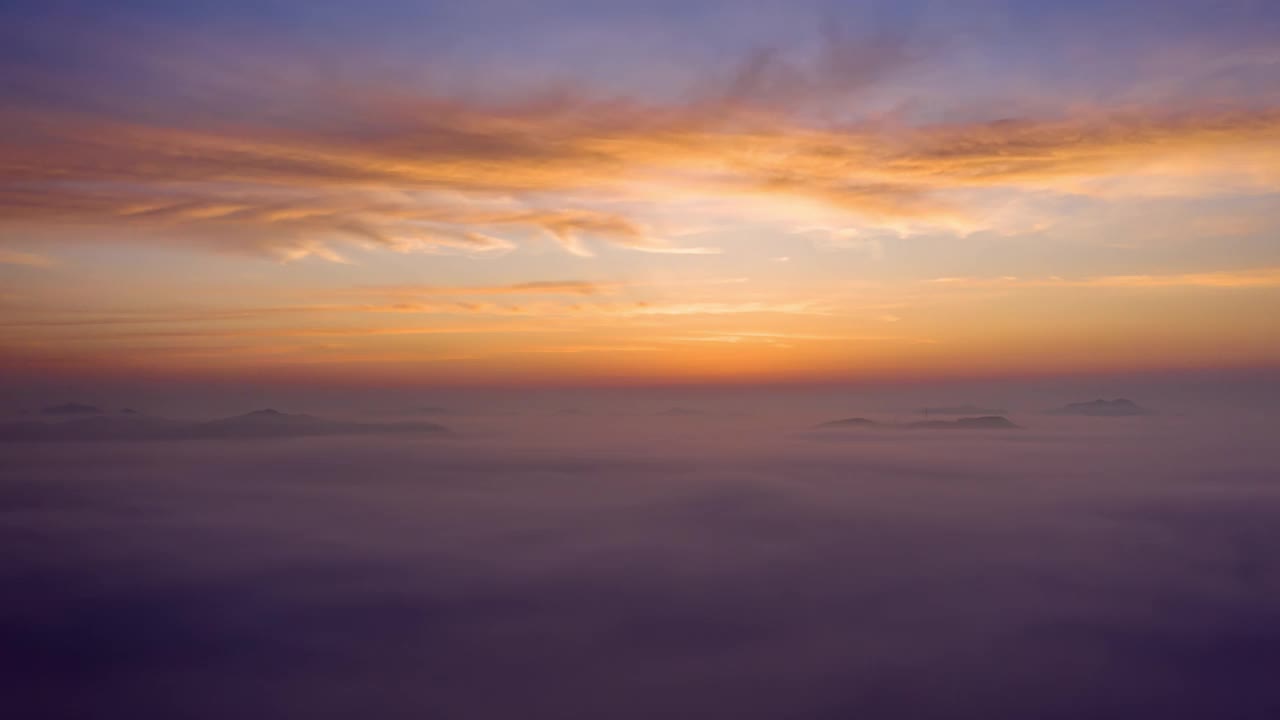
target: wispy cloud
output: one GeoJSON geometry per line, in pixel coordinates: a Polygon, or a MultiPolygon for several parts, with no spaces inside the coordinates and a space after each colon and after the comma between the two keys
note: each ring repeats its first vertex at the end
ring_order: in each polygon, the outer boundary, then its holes
{"type": "MultiPolygon", "coordinates": [[[[652,253],[709,254],[720,248],[680,245],[685,227],[653,227],[643,209],[677,198],[704,198],[758,204],[799,202],[848,218],[849,227],[968,232],[993,226],[984,192],[1116,195],[1131,193],[1214,195],[1228,190],[1274,191],[1280,188],[1280,109],[1268,107],[1204,108],[1121,107],[1019,119],[921,124],[882,118],[836,120],[815,115],[783,100],[792,92],[815,96],[862,87],[902,62],[903,49],[893,42],[859,46],[834,39],[814,70],[794,71],[768,53],[749,61],[729,84],[678,105],[602,98],[583,87],[502,103],[397,87],[325,88],[245,73],[228,81],[263,96],[279,97],[280,117],[225,122],[178,111],[143,119],[15,104],[0,114],[0,205],[6,226],[90,226],[112,230],[101,237],[178,239],[197,246],[291,258],[313,255],[342,261],[344,245],[397,251],[498,255],[544,238],[575,255],[593,256],[599,244],[652,253]]],[[[834,228],[830,241],[874,248],[875,239],[834,228]]]]}
{"type": "Polygon", "coordinates": [[[574,280],[553,280],[549,281],[531,281],[505,285],[469,286],[406,285],[357,287],[344,290],[339,294],[360,295],[404,296],[469,296],[478,295],[493,296],[516,295],[568,295],[587,296],[613,293],[622,286],[618,283],[608,283],[574,280]]]}
{"type": "Polygon", "coordinates": [[[42,268],[50,267],[56,264],[53,258],[43,255],[34,253],[13,251],[7,251],[0,248],[0,265],[11,265],[42,268]]]}
{"type": "Polygon", "coordinates": [[[1260,268],[1244,270],[1157,275],[1115,275],[1079,278],[1046,277],[1026,278],[1010,276],[994,278],[966,277],[948,277],[932,279],[931,283],[946,287],[969,288],[1035,288],[1039,287],[1094,288],[1261,288],[1280,287],[1280,268],[1260,268]]]}
{"type": "Polygon", "coordinates": [[[893,335],[864,335],[830,334],[754,331],[739,331],[737,332],[717,332],[671,338],[674,341],[681,342],[740,343],[757,342],[778,343],[786,341],[804,341],[850,343],[882,342],[916,344],[936,344],[934,339],[893,335]]]}

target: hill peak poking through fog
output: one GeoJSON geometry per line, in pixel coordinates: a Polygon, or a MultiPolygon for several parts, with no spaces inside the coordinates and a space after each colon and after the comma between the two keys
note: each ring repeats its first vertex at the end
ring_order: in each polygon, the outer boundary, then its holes
{"type": "Polygon", "coordinates": [[[921,421],[909,423],[904,427],[910,429],[995,429],[999,430],[1016,429],[1021,427],[1004,417],[992,415],[994,416],[967,417],[949,421],[944,420],[934,421],[921,421]]]}
{"type": "Polygon", "coordinates": [[[183,421],[132,413],[113,415],[83,413],[49,422],[21,422],[0,424],[0,442],[77,442],[287,438],[302,437],[398,434],[442,434],[450,432],[446,427],[432,422],[356,422],[327,419],[305,414],[292,414],[268,408],[233,416],[204,421],[183,421]]]}
{"type": "Polygon", "coordinates": [[[859,428],[882,427],[882,424],[871,419],[859,417],[848,418],[820,423],[816,428],[842,429],[840,428],[859,428]]]}
{"type": "Polygon", "coordinates": [[[903,424],[881,423],[867,418],[857,417],[825,422],[818,425],[817,429],[839,430],[844,429],[865,429],[880,428],[903,429],[993,429],[999,430],[1014,429],[1021,427],[1002,416],[981,416],[961,418],[950,420],[917,421],[903,424]]]}
{"type": "Polygon", "coordinates": [[[241,423],[262,424],[313,423],[320,422],[319,418],[309,415],[284,413],[271,408],[266,408],[230,417],[209,421],[209,424],[219,424],[224,425],[241,423]]]}

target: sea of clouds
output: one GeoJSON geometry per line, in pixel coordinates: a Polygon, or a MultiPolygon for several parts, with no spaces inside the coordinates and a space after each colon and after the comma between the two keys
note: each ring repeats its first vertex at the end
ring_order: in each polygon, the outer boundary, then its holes
{"type": "Polygon", "coordinates": [[[825,415],[724,412],[607,413],[576,409],[514,415],[449,413],[447,435],[0,444],[0,695],[15,718],[223,719],[228,718],[700,718],[1275,718],[1280,714],[1280,447],[1265,416],[1092,418],[1014,417],[1021,429],[1004,431],[811,430],[825,415]]]}

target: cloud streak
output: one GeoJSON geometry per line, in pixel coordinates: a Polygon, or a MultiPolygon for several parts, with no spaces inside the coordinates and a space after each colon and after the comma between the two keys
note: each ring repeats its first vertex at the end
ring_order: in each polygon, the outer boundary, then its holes
{"type": "Polygon", "coordinates": [[[575,280],[552,280],[548,281],[530,281],[505,285],[477,286],[440,286],[424,285],[368,286],[347,289],[340,294],[359,295],[404,296],[459,296],[482,295],[488,296],[523,295],[554,295],[589,296],[613,293],[622,286],[617,283],[605,283],[575,280]]]}
{"type": "Polygon", "coordinates": [[[0,265],[5,265],[22,266],[40,268],[50,267],[57,263],[51,258],[44,255],[33,253],[14,251],[8,251],[0,249],[0,265]]]}
{"type": "Polygon", "coordinates": [[[902,60],[894,44],[831,42],[821,62],[828,80],[788,83],[781,62],[764,55],[746,64],[727,92],[671,104],[602,98],[583,88],[499,104],[420,89],[373,87],[322,90],[277,79],[267,88],[248,71],[230,84],[282,97],[284,119],[247,118],[235,123],[191,113],[133,118],[18,104],[0,113],[0,202],[7,236],[27,227],[107,227],[121,236],[179,238],[203,247],[292,258],[314,255],[342,261],[344,246],[433,253],[503,254],[543,238],[575,255],[593,256],[596,243],[648,253],[709,254],[720,249],[673,244],[682,227],[653,227],[642,218],[648,209],[677,197],[779,204],[806,203],[867,227],[909,225],[965,233],[992,226],[986,192],[1110,195],[1128,193],[1215,195],[1228,174],[1232,188],[1267,193],[1280,189],[1280,110],[1267,106],[1229,109],[1104,108],[1052,117],[917,123],[873,117],[816,118],[803,112],[805,103],[785,103],[786,86],[810,97],[851,92],[852,87],[829,87],[836,77],[861,88],[902,60]]]}
{"type": "Polygon", "coordinates": [[[999,278],[980,278],[968,277],[938,278],[929,282],[940,286],[963,288],[1106,288],[1129,289],[1192,288],[1243,289],[1280,287],[1280,268],[1260,268],[1246,270],[1159,275],[1120,275],[1070,279],[1058,277],[1036,278],[1003,277],[999,278]]]}

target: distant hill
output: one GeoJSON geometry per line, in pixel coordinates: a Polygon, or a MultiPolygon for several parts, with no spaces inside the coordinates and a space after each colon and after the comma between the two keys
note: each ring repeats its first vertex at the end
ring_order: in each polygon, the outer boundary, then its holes
{"type": "Polygon", "coordinates": [[[903,424],[880,423],[867,418],[857,417],[825,422],[818,425],[815,429],[844,430],[885,428],[883,429],[1016,429],[1020,427],[1006,418],[999,416],[962,417],[955,420],[939,420],[919,421],[903,424]]]}
{"type": "Polygon", "coordinates": [[[1102,417],[1140,416],[1155,414],[1150,410],[1142,407],[1127,399],[1120,398],[1113,400],[1099,399],[1088,402],[1073,403],[1047,411],[1048,414],[1056,415],[1102,417]]]}
{"type": "Polygon", "coordinates": [[[262,409],[239,415],[205,422],[192,425],[189,429],[197,435],[215,437],[238,437],[292,436],[322,434],[333,434],[325,432],[332,424],[310,415],[285,413],[272,409],[262,409]]]}
{"type": "Polygon", "coordinates": [[[882,424],[866,418],[857,417],[826,422],[819,424],[816,428],[828,428],[832,429],[845,428],[858,428],[881,427],[882,424]]]}
{"type": "Polygon", "coordinates": [[[44,442],[247,439],[357,435],[407,434],[421,433],[436,434],[449,432],[444,426],[429,422],[364,423],[327,420],[310,415],[282,413],[273,409],[264,409],[236,416],[201,422],[178,421],[132,413],[112,416],[96,415],[53,422],[25,422],[0,424],[0,442],[44,442]]]}
{"type": "Polygon", "coordinates": [[[982,416],[980,417],[967,417],[949,421],[942,420],[936,421],[923,421],[908,423],[905,427],[909,429],[1014,429],[1021,427],[1006,418],[999,416],[982,416]]]}
{"type": "Polygon", "coordinates": [[[1003,415],[1007,412],[1002,409],[985,408],[973,405],[961,405],[957,406],[931,407],[917,409],[917,414],[930,415],[973,416],[998,416],[1003,415]]]}

